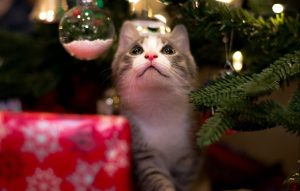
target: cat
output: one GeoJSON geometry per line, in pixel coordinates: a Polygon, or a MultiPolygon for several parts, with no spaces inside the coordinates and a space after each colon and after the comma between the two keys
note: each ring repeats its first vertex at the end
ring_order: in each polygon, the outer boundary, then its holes
{"type": "Polygon", "coordinates": [[[193,114],[193,108],[189,102],[188,95],[191,90],[196,87],[197,75],[197,67],[190,50],[188,33],[184,25],[176,25],[171,34],[163,35],[157,33],[146,35],[140,35],[135,26],[131,21],[126,21],[121,28],[118,46],[112,65],[112,71],[118,93],[120,97],[121,105],[121,114],[125,115],[129,120],[131,124],[132,144],[133,155],[134,173],[139,189],[143,191],[187,191],[198,169],[198,157],[192,138],[193,114]]]}

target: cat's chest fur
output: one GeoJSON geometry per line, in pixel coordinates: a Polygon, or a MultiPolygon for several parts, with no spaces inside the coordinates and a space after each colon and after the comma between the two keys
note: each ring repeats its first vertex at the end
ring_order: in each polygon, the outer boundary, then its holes
{"type": "Polygon", "coordinates": [[[180,158],[180,154],[182,151],[186,151],[191,147],[190,130],[191,126],[190,111],[190,107],[186,96],[173,95],[172,93],[161,93],[157,95],[155,94],[147,93],[147,95],[142,95],[134,97],[136,105],[132,108],[132,112],[130,116],[131,120],[138,129],[142,139],[149,147],[157,152],[157,154],[161,155],[168,165],[172,165],[180,158]]]}
{"type": "Polygon", "coordinates": [[[171,119],[167,119],[160,124],[155,126],[146,122],[141,122],[140,128],[142,136],[147,144],[157,152],[157,154],[161,155],[165,160],[170,167],[175,164],[180,157],[180,151],[185,151],[190,148],[188,132],[188,124],[185,124],[183,120],[179,120],[175,118],[171,119]]]}

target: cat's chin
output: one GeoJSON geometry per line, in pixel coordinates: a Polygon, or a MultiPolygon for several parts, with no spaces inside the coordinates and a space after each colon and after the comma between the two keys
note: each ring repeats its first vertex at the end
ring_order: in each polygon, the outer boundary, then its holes
{"type": "Polygon", "coordinates": [[[158,70],[154,68],[149,68],[148,70],[143,73],[139,75],[135,78],[135,82],[137,86],[137,87],[141,87],[142,89],[147,88],[157,88],[166,87],[170,86],[169,80],[165,80],[169,77],[163,74],[158,70]]]}
{"type": "Polygon", "coordinates": [[[150,66],[146,68],[139,73],[137,74],[137,78],[142,78],[144,77],[152,79],[151,78],[159,77],[168,78],[169,76],[165,74],[155,67],[154,66],[150,66]]]}

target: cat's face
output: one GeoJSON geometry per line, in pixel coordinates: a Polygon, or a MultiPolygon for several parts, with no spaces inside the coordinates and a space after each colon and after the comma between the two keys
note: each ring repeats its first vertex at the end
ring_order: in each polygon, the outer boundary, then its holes
{"type": "Polygon", "coordinates": [[[112,67],[114,76],[119,90],[131,88],[146,89],[168,89],[183,88],[190,89],[196,77],[196,66],[189,49],[189,41],[185,27],[181,25],[175,27],[172,33],[168,35],[156,35],[140,36],[134,25],[129,22],[125,22],[121,30],[120,36],[119,45],[112,67]]]}

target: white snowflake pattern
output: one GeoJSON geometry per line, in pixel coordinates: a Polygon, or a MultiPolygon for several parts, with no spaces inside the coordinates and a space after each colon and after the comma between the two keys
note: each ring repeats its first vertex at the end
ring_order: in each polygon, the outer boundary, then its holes
{"type": "Polygon", "coordinates": [[[22,129],[23,132],[25,136],[25,141],[22,147],[22,151],[25,151],[34,153],[40,161],[43,161],[46,156],[52,153],[54,153],[60,151],[61,149],[59,145],[58,140],[59,131],[58,126],[53,123],[49,122],[45,120],[38,120],[38,121],[27,126],[23,128],[22,129]]]}
{"type": "Polygon", "coordinates": [[[43,170],[39,168],[38,167],[35,171],[34,175],[30,177],[27,177],[26,180],[28,184],[26,191],[60,191],[60,185],[62,181],[62,179],[56,176],[55,175],[52,169],[43,170]]]}
{"type": "Polygon", "coordinates": [[[115,121],[115,124],[117,128],[119,131],[123,129],[124,128],[124,124],[128,123],[127,122],[125,118],[123,117],[117,117],[115,121]]]}
{"type": "Polygon", "coordinates": [[[113,176],[118,169],[128,167],[129,163],[128,158],[129,147],[127,142],[123,140],[119,140],[117,136],[113,136],[112,140],[106,142],[107,147],[106,158],[106,162],[104,166],[104,170],[108,173],[109,176],[113,176]]]}
{"type": "Polygon", "coordinates": [[[113,121],[112,117],[106,116],[101,116],[101,117],[98,123],[97,128],[99,131],[103,133],[104,132],[105,132],[113,127],[114,123],[114,119],[113,121]]]}
{"type": "Polygon", "coordinates": [[[75,172],[68,177],[67,176],[67,180],[71,182],[75,188],[75,191],[85,191],[89,189],[93,183],[96,176],[100,170],[102,166],[102,163],[98,162],[99,163],[90,164],[81,160],[78,160],[75,172]]]}
{"type": "Polygon", "coordinates": [[[105,116],[101,116],[98,123],[97,127],[98,131],[103,132],[101,133],[106,132],[112,129],[113,128],[115,128],[115,130],[119,131],[123,130],[124,126],[127,122],[127,120],[123,117],[117,117],[105,116]]]}

